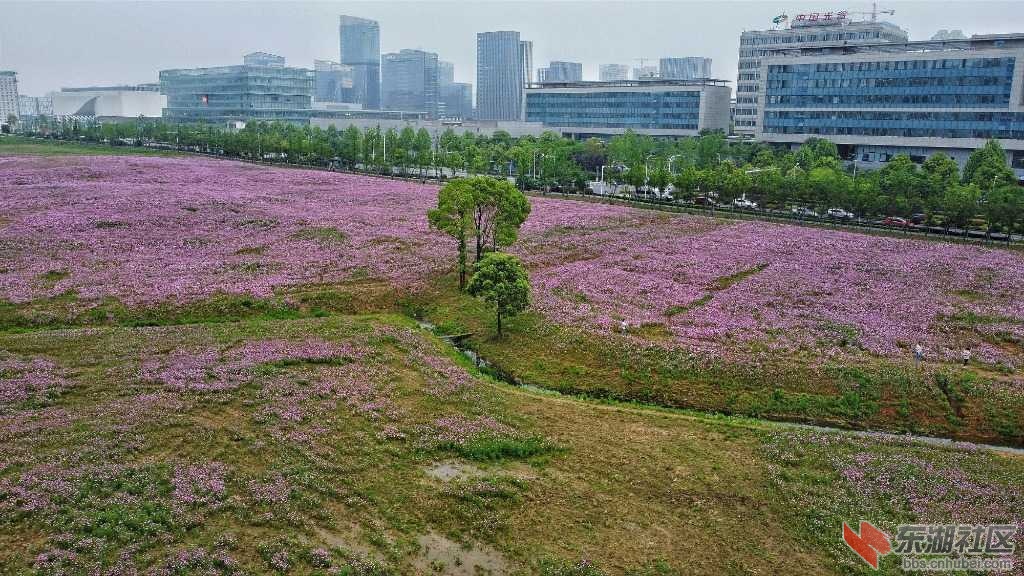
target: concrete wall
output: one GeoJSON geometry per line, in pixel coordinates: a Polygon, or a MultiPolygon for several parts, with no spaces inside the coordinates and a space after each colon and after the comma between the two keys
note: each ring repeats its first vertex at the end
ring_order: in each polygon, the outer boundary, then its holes
{"type": "Polygon", "coordinates": [[[161,117],[163,108],[167,106],[167,97],[157,92],[149,91],[90,91],[88,92],[57,92],[52,94],[53,112],[55,116],[66,116],[71,115],[135,118],[140,116],[149,117],[161,117]]]}

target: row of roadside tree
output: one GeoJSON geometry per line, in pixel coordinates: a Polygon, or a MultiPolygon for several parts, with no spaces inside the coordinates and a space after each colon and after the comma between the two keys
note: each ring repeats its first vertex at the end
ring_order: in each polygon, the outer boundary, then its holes
{"type": "Polygon", "coordinates": [[[1024,233],[1024,194],[998,142],[991,141],[973,153],[962,171],[954,160],[940,152],[917,164],[905,155],[896,155],[879,170],[856,170],[829,140],[811,138],[795,151],[747,141],[732,142],[719,132],[681,139],[658,139],[628,132],[610,139],[571,140],[553,132],[515,138],[502,131],[486,136],[449,130],[433,134],[424,129],[326,128],[278,123],[250,122],[241,130],[229,130],[210,125],[175,124],[141,119],[136,122],[110,123],[41,120],[21,128],[31,134],[67,139],[176,148],[253,160],[295,163],[402,176],[451,178],[466,175],[491,175],[513,179],[520,188],[585,193],[589,183],[598,180],[684,201],[712,198],[723,205],[742,197],[770,209],[801,207],[817,210],[841,208],[864,218],[912,217],[933,225],[1007,233],[1024,233]]]}

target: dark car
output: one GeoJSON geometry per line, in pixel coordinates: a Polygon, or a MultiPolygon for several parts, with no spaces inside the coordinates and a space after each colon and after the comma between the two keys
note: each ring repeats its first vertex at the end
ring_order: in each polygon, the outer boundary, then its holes
{"type": "Polygon", "coordinates": [[[922,213],[916,213],[911,215],[909,220],[912,224],[916,225],[920,225],[924,224],[927,219],[926,215],[922,213]]]}
{"type": "Polygon", "coordinates": [[[881,223],[886,226],[899,227],[908,227],[909,225],[908,221],[902,218],[898,217],[890,217],[885,218],[881,223]]]}

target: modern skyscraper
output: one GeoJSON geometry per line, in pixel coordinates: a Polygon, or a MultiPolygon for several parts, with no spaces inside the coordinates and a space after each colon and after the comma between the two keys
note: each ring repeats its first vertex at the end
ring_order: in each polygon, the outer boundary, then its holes
{"type": "Polygon", "coordinates": [[[531,80],[531,74],[528,65],[532,65],[532,43],[528,41],[521,41],[519,32],[514,31],[478,32],[477,39],[477,117],[486,120],[518,120],[522,112],[523,87],[531,80]]]}
{"type": "Polygon", "coordinates": [[[438,57],[436,53],[414,50],[404,49],[399,52],[385,54],[382,59],[382,94],[384,110],[426,112],[429,118],[436,118],[439,113],[439,98],[438,57]]]}
{"type": "Polygon", "coordinates": [[[712,61],[710,58],[698,57],[682,57],[678,58],[661,58],[659,62],[659,74],[661,79],[668,80],[691,80],[703,78],[710,78],[712,75],[711,69],[712,61]]]}
{"type": "Polygon", "coordinates": [[[538,70],[538,82],[543,83],[554,83],[577,82],[582,81],[582,63],[558,61],[551,61],[549,67],[538,70]]]}
{"type": "Polygon", "coordinates": [[[474,119],[473,107],[472,84],[454,82],[441,87],[441,95],[440,116],[444,118],[460,119],[465,120],[474,119]]]}
{"type": "Polygon", "coordinates": [[[520,59],[523,76],[523,86],[527,85],[533,82],[532,72],[533,70],[533,60],[532,56],[533,52],[533,41],[521,40],[520,43],[520,59]]]}
{"type": "Polygon", "coordinates": [[[894,24],[874,20],[860,21],[849,20],[847,11],[795,15],[789,28],[763,30],[743,31],[740,39],[734,133],[753,135],[756,130],[760,106],[758,100],[761,87],[760,69],[762,58],[785,53],[794,48],[840,46],[885,42],[907,42],[907,33],[894,24]]]}
{"type": "Polygon", "coordinates": [[[323,60],[314,60],[314,100],[318,102],[353,102],[353,70],[351,66],[343,65],[336,62],[323,60]]]}
{"type": "Polygon", "coordinates": [[[440,86],[444,86],[454,82],[454,64],[448,61],[438,60],[438,82],[440,86]]]}
{"type": "Polygon", "coordinates": [[[10,116],[19,117],[19,101],[17,83],[17,74],[13,71],[0,71],[0,125],[7,125],[10,116]]]}
{"type": "Polygon", "coordinates": [[[599,68],[599,80],[603,82],[622,81],[626,81],[630,79],[630,70],[629,66],[620,64],[602,64],[599,68]]]}
{"type": "Polygon", "coordinates": [[[339,63],[353,67],[353,101],[362,104],[364,109],[380,109],[381,99],[380,29],[377,21],[342,15],[340,19],[339,29],[340,51],[339,63]]]}

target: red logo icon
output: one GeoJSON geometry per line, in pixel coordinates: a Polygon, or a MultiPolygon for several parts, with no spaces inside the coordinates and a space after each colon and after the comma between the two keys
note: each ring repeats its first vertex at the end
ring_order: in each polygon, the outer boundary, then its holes
{"type": "Polygon", "coordinates": [[[860,521],[860,534],[856,533],[844,522],[843,527],[843,539],[850,548],[856,553],[868,564],[877,570],[880,557],[889,554],[892,550],[888,537],[869,522],[860,521]]]}

